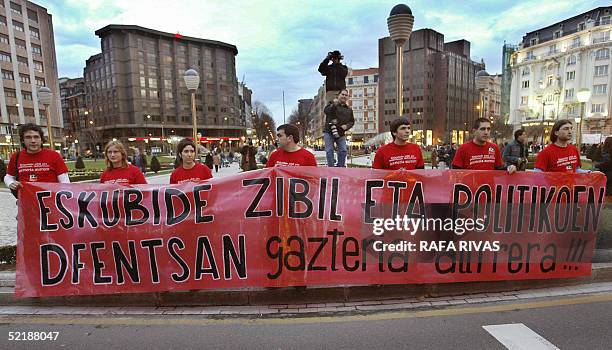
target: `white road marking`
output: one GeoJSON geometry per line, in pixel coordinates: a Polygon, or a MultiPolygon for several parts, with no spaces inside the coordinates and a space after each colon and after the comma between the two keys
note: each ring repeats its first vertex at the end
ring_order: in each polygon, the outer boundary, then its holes
{"type": "Polygon", "coordinates": [[[521,322],[516,324],[488,325],[482,327],[508,349],[511,350],[549,350],[554,349],[558,350],[560,349],[523,324],[521,322]]]}

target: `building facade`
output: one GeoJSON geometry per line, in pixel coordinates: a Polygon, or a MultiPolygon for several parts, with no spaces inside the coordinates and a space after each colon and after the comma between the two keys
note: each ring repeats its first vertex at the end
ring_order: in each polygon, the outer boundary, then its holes
{"type": "Polygon", "coordinates": [[[479,93],[475,86],[475,73],[484,69],[484,65],[470,59],[470,42],[463,40],[444,43],[444,35],[431,29],[422,29],[413,32],[408,44],[404,46],[403,111],[397,111],[396,96],[396,47],[389,37],[379,39],[379,95],[378,99],[379,121],[378,130],[388,131],[389,123],[400,115],[408,117],[412,123],[414,142],[424,145],[433,145],[443,143],[462,143],[467,139],[472,122],[478,115],[479,93]]]}
{"type": "Polygon", "coordinates": [[[508,122],[510,115],[510,100],[512,77],[512,58],[518,47],[518,46],[505,43],[502,49],[502,75],[501,82],[501,108],[500,112],[506,122],[508,122]]]}
{"type": "Polygon", "coordinates": [[[526,34],[513,57],[512,68],[512,81],[510,105],[511,121],[515,128],[523,127],[534,140],[547,140],[549,130],[557,119],[562,118],[581,121],[581,129],[585,143],[589,140],[596,142],[612,134],[612,124],[609,111],[611,102],[610,86],[612,82],[610,71],[610,52],[612,45],[610,34],[612,27],[612,7],[600,7],[568,19],[526,34]],[[581,118],[581,105],[577,99],[577,94],[580,89],[589,89],[593,95],[584,107],[584,118],[581,118]]]}
{"type": "Polygon", "coordinates": [[[308,135],[310,140],[315,144],[320,146],[324,144],[323,141],[323,131],[325,119],[324,111],[325,103],[325,84],[322,84],[319,88],[316,95],[313,97],[313,101],[310,113],[311,113],[309,130],[308,135]]]}
{"type": "Polygon", "coordinates": [[[60,150],[62,138],[62,117],[61,113],[52,17],[45,8],[28,1],[18,0],[0,0],[0,66],[2,74],[0,81],[0,119],[2,127],[0,129],[0,154],[6,158],[11,151],[19,147],[19,140],[17,129],[19,125],[29,123],[40,125],[48,132],[45,107],[39,102],[38,93],[38,88],[42,86],[48,86],[53,93],[52,103],[49,107],[54,138],[55,148],[60,150]]]}
{"type": "Polygon", "coordinates": [[[63,119],[64,131],[64,153],[70,157],[81,155],[79,144],[80,140],[83,141],[88,137],[82,132],[87,131],[87,122],[85,113],[87,110],[85,102],[84,79],[80,78],[71,79],[67,78],[59,78],[59,85],[63,119]]]}
{"type": "Polygon", "coordinates": [[[367,139],[375,137],[379,132],[379,126],[377,101],[378,97],[378,68],[368,68],[366,69],[351,69],[346,79],[346,85],[349,92],[349,103],[354,112],[355,124],[351,130],[352,141],[358,144],[367,141],[367,139]]]}
{"type": "Polygon", "coordinates": [[[205,144],[209,141],[236,141],[246,133],[246,121],[242,115],[235,66],[236,46],[225,43],[167,33],[132,25],[110,25],[96,31],[96,35],[100,37],[102,52],[89,58],[84,71],[86,102],[89,109],[88,122],[97,134],[100,143],[116,138],[129,142],[138,147],[146,146],[139,142],[152,143],[160,142],[169,136],[173,139],[192,136],[192,119],[191,96],[186,87],[183,76],[187,69],[192,68],[199,72],[200,82],[196,95],[197,128],[205,144]]]}

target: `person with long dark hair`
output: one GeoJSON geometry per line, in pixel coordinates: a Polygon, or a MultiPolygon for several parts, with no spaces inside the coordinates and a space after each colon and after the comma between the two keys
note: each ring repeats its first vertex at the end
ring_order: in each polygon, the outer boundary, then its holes
{"type": "Polygon", "coordinates": [[[139,168],[127,162],[127,152],[125,146],[119,141],[109,141],[104,149],[104,155],[107,168],[102,174],[100,178],[100,183],[107,184],[120,184],[124,185],[133,184],[147,184],[145,177],[139,168]]]}
{"type": "Polygon", "coordinates": [[[580,169],[581,165],[580,154],[577,148],[571,143],[573,132],[573,123],[567,119],[559,119],[553,126],[550,133],[550,144],[537,154],[534,171],[551,172],[572,172],[583,173],[588,171],[580,169]]]}
{"type": "Polygon", "coordinates": [[[175,168],[170,177],[170,184],[180,184],[190,182],[200,182],[212,178],[212,173],[208,167],[195,161],[196,146],[192,139],[184,138],[178,144],[176,153],[175,168]]]}

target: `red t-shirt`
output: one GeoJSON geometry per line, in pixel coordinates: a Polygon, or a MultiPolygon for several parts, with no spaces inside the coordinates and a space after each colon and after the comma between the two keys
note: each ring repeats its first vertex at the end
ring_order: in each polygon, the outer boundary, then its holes
{"type": "Polygon", "coordinates": [[[182,165],[173,171],[170,177],[170,184],[181,184],[189,182],[200,182],[212,178],[212,173],[208,167],[200,163],[196,163],[194,167],[190,169],[185,169],[182,165]]]}
{"type": "Polygon", "coordinates": [[[279,148],[271,154],[265,167],[288,166],[317,166],[316,159],[312,153],[303,148],[293,152],[288,152],[283,149],[279,148]]]}
{"type": "Polygon", "coordinates": [[[398,170],[400,169],[411,170],[424,167],[424,162],[421,150],[418,145],[410,143],[403,145],[398,145],[394,142],[392,142],[379,148],[375,155],[374,161],[371,168],[378,169],[385,169],[398,170]]]}
{"type": "MultiPolygon", "coordinates": [[[[43,149],[35,154],[29,154],[24,150],[20,151],[18,162],[18,181],[23,182],[41,182],[58,183],[58,176],[68,172],[68,170],[62,158],[57,152],[47,149],[43,149]]],[[[7,173],[12,176],[16,176],[15,167],[15,160],[17,153],[13,153],[7,169],[7,173]]]]}
{"type": "Polygon", "coordinates": [[[105,170],[102,174],[100,178],[100,183],[107,184],[119,184],[123,185],[132,184],[147,184],[147,183],[143,174],[138,167],[128,164],[128,166],[124,168],[114,168],[105,170]]]}
{"type": "Polygon", "coordinates": [[[452,165],[461,169],[480,170],[495,170],[495,168],[503,166],[502,156],[498,146],[492,143],[488,142],[481,146],[478,145],[472,141],[469,141],[460,146],[457,151],[453,160],[452,165]]]}
{"type": "Polygon", "coordinates": [[[535,168],[540,169],[545,172],[575,172],[577,168],[581,166],[581,164],[579,152],[575,146],[569,143],[566,147],[561,147],[554,144],[550,144],[537,154],[535,168]]]}

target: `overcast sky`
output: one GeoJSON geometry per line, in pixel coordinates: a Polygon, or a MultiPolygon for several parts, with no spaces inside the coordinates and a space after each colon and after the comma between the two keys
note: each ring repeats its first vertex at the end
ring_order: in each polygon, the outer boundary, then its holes
{"type": "MultiPolygon", "coordinates": [[[[153,0],[33,0],[52,13],[59,72],[59,76],[75,77],[82,76],[85,60],[92,55],[100,52],[100,40],[93,32],[109,24],[131,24],[172,33],[179,32],[183,35],[222,41],[237,46],[239,52],[236,61],[239,82],[243,80],[253,91],[253,99],[262,101],[269,107],[278,123],[283,121],[282,93],[284,89],[287,118],[299,99],[313,97],[323,80],[317,71],[318,65],[328,51],[338,49],[344,54],[346,64],[354,68],[378,67],[378,39],[388,35],[386,20],[392,7],[400,2],[396,0],[325,1],[219,0],[176,0],[172,2],[153,0]]],[[[517,45],[525,33],[541,28],[599,6],[609,6],[610,1],[550,0],[507,1],[484,0],[480,1],[462,0],[441,1],[435,0],[405,1],[415,16],[414,29],[431,28],[445,35],[445,41],[465,39],[471,42],[471,53],[474,60],[484,59],[489,73],[500,73],[501,49],[504,41],[517,45]]]]}

